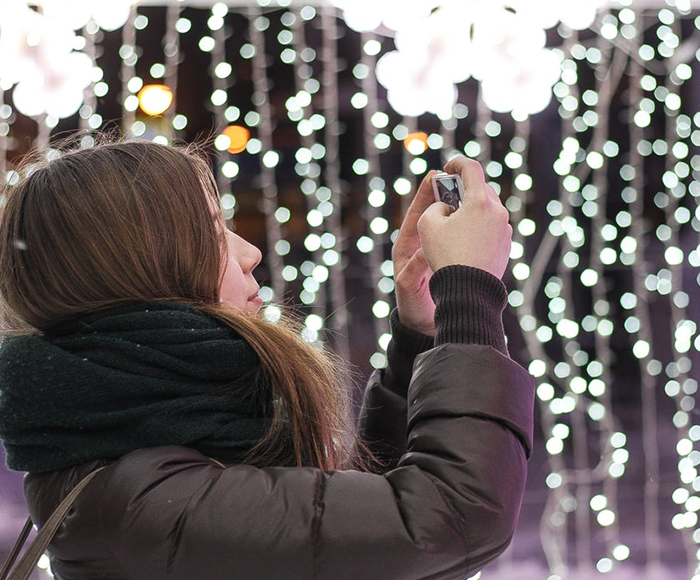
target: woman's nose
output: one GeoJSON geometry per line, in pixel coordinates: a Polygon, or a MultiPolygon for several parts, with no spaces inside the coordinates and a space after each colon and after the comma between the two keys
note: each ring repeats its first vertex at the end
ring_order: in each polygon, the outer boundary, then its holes
{"type": "Polygon", "coordinates": [[[249,242],[245,241],[246,247],[245,255],[246,261],[246,271],[249,272],[253,271],[259,264],[262,259],[262,253],[259,248],[249,242]]]}
{"type": "Polygon", "coordinates": [[[252,247],[254,252],[254,264],[253,269],[258,266],[262,259],[262,253],[260,249],[255,246],[251,244],[252,247]]]}

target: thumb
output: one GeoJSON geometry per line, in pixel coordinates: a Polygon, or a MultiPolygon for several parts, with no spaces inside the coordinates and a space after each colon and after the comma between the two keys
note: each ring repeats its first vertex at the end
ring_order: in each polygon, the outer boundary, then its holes
{"type": "Polygon", "coordinates": [[[431,271],[422,249],[419,248],[411,257],[403,269],[397,275],[397,283],[401,278],[401,281],[413,282],[420,281],[425,275],[431,271]]]}

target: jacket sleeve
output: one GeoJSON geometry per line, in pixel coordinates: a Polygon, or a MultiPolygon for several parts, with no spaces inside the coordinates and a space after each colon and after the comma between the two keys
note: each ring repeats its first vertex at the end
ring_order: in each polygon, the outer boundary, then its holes
{"type": "Polygon", "coordinates": [[[254,580],[275,578],[315,580],[372,580],[465,579],[502,552],[513,536],[526,477],[526,458],[531,448],[533,380],[521,367],[491,347],[480,345],[444,344],[418,356],[408,394],[408,449],[396,468],[383,475],[353,471],[324,472],[311,468],[257,468],[242,465],[225,468],[196,452],[185,448],[158,448],[137,451],[104,470],[92,493],[97,494],[101,534],[123,570],[125,579],[144,580],[153,578],[219,580],[239,577],[254,580]]]}
{"type": "Polygon", "coordinates": [[[398,310],[393,311],[390,319],[392,338],[387,349],[387,367],[372,374],[368,382],[358,420],[357,434],[377,461],[368,462],[373,471],[383,473],[394,468],[407,449],[407,393],[416,357],[436,345],[449,343],[489,345],[508,357],[502,322],[502,313],[507,300],[507,292],[501,281],[480,269],[457,265],[440,269],[433,276],[430,283],[430,291],[436,306],[435,320],[436,334],[434,338],[415,331],[401,324],[398,310]]]}
{"type": "Polygon", "coordinates": [[[358,418],[357,435],[372,455],[372,461],[366,462],[374,472],[383,473],[396,467],[400,458],[406,453],[407,411],[407,394],[414,362],[416,357],[434,346],[434,338],[405,327],[399,320],[398,311],[394,309],[390,318],[392,337],[387,349],[387,368],[373,372],[365,389],[362,406],[358,418]]]}

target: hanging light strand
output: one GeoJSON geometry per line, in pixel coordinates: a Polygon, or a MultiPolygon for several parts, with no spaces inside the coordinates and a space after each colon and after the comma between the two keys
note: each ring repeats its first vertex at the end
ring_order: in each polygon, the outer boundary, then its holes
{"type": "Polygon", "coordinates": [[[285,291],[285,282],[281,275],[284,265],[283,259],[275,250],[276,244],[283,238],[281,225],[274,216],[279,206],[277,184],[275,176],[275,168],[279,160],[279,153],[274,150],[273,139],[273,113],[269,98],[269,79],[267,75],[267,63],[266,46],[264,34],[256,25],[256,21],[264,16],[259,8],[250,9],[249,34],[254,50],[252,61],[252,78],[260,121],[258,128],[258,134],[262,145],[261,164],[261,187],[263,194],[262,205],[266,221],[267,246],[267,259],[272,289],[275,297],[281,298],[285,291]]]}
{"type": "Polygon", "coordinates": [[[693,532],[698,528],[698,512],[690,508],[693,499],[697,499],[700,489],[697,462],[692,459],[695,445],[689,435],[690,429],[694,426],[691,412],[695,406],[695,396],[698,382],[688,376],[693,364],[687,353],[690,348],[690,337],[687,341],[680,338],[688,335],[685,331],[695,324],[688,318],[687,311],[689,296],[683,289],[684,258],[680,236],[681,225],[678,212],[688,190],[682,180],[687,176],[685,162],[677,160],[677,153],[683,148],[682,135],[692,122],[687,116],[681,114],[682,106],[680,87],[683,81],[676,73],[676,51],[681,35],[679,13],[666,8],[658,12],[662,24],[656,29],[659,42],[657,53],[666,59],[668,68],[665,80],[665,90],[655,92],[655,96],[665,110],[666,123],[665,140],[669,154],[665,155],[665,173],[662,177],[666,192],[663,202],[666,225],[664,230],[657,229],[657,236],[663,241],[665,266],[658,275],[661,279],[664,270],[670,273],[669,297],[671,313],[671,333],[674,338],[673,359],[666,367],[666,377],[665,392],[675,401],[677,410],[673,418],[678,436],[676,450],[678,455],[679,489],[688,494],[688,498],[672,521],[672,525],[680,531],[686,551],[690,570],[700,578],[700,566],[693,532]]]}
{"type": "Polygon", "coordinates": [[[178,74],[180,59],[180,35],[176,28],[182,9],[182,3],[168,5],[166,12],[166,25],[165,34],[163,38],[164,68],[165,66],[163,81],[166,87],[168,87],[174,96],[173,103],[165,112],[165,116],[164,120],[168,125],[172,125],[176,113],[177,103],[177,96],[178,74]]]}
{"type": "MultiPolygon", "coordinates": [[[[79,127],[81,131],[86,132],[100,128],[101,123],[101,117],[95,117],[97,114],[97,96],[95,93],[96,84],[93,77],[89,85],[85,88],[83,97],[84,103],[79,110],[79,127]]],[[[98,33],[87,27],[83,31],[83,37],[85,40],[85,45],[83,52],[96,64],[97,51],[96,48],[96,36],[98,33]]],[[[90,137],[83,144],[90,145],[94,139],[90,137]]]]}
{"type": "MultiPolygon", "coordinates": [[[[547,370],[554,368],[554,360],[547,354],[539,329],[547,327],[542,325],[535,309],[537,295],[542,291],[541,284],[544,277],[544,261],[541,268],[533,261],[531,275],[521,280],[513,277],[515,289],[509,293],[509,304],[513,307],[522,330],[526,348],[531,358],[530,372],[534,373],[538,381],[537,396],[543,433],[554,433],[557,421],[548,404],[554,399],[556,389],[550,384],[547,370]]],[[[545,555],[551,572],[564,576],[567,565],[567,548],[566,535],[560,531],[565,523],[565,517],[560,508],[568,497],[566,467],[562,454],[547,454],[549,473],[546,479],[548,491],[547,502],[541,518],[540,537],[545,555]]],[[[522,164],[514,168],[512,187],[514,202],[509,199],[506,204],[511,212],[511,223],[516,224],[522,223],[528,213],[532,181],[529,174],[528,157],[528,147],[531,126],[530,119],[516,122],[515,134],[511,144],[511,151],[521,155],[522,164]]],[[[528,244],[522,229],[514,228],[511,250],[511,264],[525,257],[525,249],[528,244]]],[[[555,245],[558,239],[546,231],[543,236],[540,248],[544,244],[555,245]]],[[[552,255],[550,251],[539,255],[552,255]]]]}
{"type": "MultiPolygon", "coordinates": [[[[315,53],[306,51],[305,34],[301,12],[288,11],[282,14],[281,21],[284,27],[277,37],[281,50],[280,59],[293,68],[293,89],[285,104],[288,118],[295,123],[300,141],[295,153],[295,171],[302,181],[301,186],[305,201],[304,221],[309,228],[303,243],[312,258],[303,263],[300,269],[304,278],[299,298],[313,313],[306,318],[307,335],[318,341],[319,332],[325,325],[328,302],[326,283],[330,276],[329,270],[323,259],[325,248],[333,252],[335,241],[328,232],[326,220],[333,208],[328,199],[330,192],[320,186],[322,149],[315,139],[316,127],[321,128],[321,124],[313,114],[313,99],[321,85],[312,76],[312,64],[304,64],[305,60],[314,61],[315,53]]],[[[286,266],[284,273],[286,281],[290,272],[296,280],[299,271],[292,266],[286,266]]]]}
{"type": "MultiPolygon", "coordinates": [[[[563,200],[568,216],[567,235],[562,236],[563,259],[559,269],[559,277],[564,280],[565,317],[557,323],[557,331],[566,337],[565,346],[566,362],[557,364],[569,375],[569,368],[585,370],[586,377],[575,369],[568,383],[569,388],[580,404],[579,412],[572,415],[575,437],[575,463],[580,465],[586,462],[586,415],[596,425],[599,436],[599,462],[590,470],[590,484],[578,477],[577,503],[580,507],[584,500],[590,510],[585,516],[577,512],[577,535],[579,565],[584,558],[595,558],[595,568],[602,573],[610,572],[616,561],[628,557],[628,551],[619,542],[619,519],[617,511],[617,481],[625,472],[627,452],[612,445],[614,435],[619,438],[619,429],[614,415],[610,394],[612,354],[609,338],[613,331],[607,289],[598,282],[605,277],[603,257],[610,263],[610,256],[601,233],[610,227],[607,223],[607,157],[614,156],[616,149],[609,139],[609,113],[614,95],[623,75],[627,61],[626,55],[617,51],[611,65],[608,41],[599,38],[595,44],[587,48],[580,41],[573,45],[569,55],[582,62],[577,68],[573,58],[564,62],[563,80],[572,87],[562,99],[563,116],[571,119],[572,132],[564,139],[562,152],[555,168],[562,177],[563,200]],[[605,552],[593,554],[590,542],[590,521],[592,515],[603,529],[606,541],[605,552]],[[590,288],[593,311],[585,316],[576,315],[573,298],[575,286],[579,294],[590,288]],[[578,89],[578,77],[585,61],[595,72],[596,86],[581,93],[578,89]],[[585,332],[593,335],[594,358],[580,347],[585,332]],[[582,263],[586,257],[579,249],[585,246],[585,234],[589,223],[591,234],[589,264],[582,263]],[[587,133],[592,133],[586,150],[580,145],[587,133]],[[575,165],[574,171],[566,171],[566,165],[575,165]],[[574,281],[573,271],[580,274],[574,281]],[[602,493],[594,494],[602,486],[602,493]]],[[[609,13],[601,17],[608,27],[616,27],[616,19],[609,13]]]]}
{"type": "Polygon", "coordinates": [[[320,22],[322,30],[322,43],[320,56],[322,67],[321,83],[322,87],[321,110],[325,125],[324,134],[325,153],[323,179],[330,192],[330,202],[333,208],[333,212],[328,220],[330,231],[336,238],[335,248],[338,253],[338,264],[330,269],[330,282],[334,314],[330,321],[333,333],[337,338],[337,348],[340,353],[344,352],[349,357],[349,339],[348,335],[349,315],[345,285],[347,237],[342,225],[342,206],[343,194],[340,176],[341,167],[339,138],[341,131],[339,117],[338,61],[337,44],[339,35],[336,9],[330,6],[319,6],[320,22]]]}
{"type": "Polygon", "coordinates": [[[335,199],[338,193],[321,184],[322,174],[320,167],[327,154],[327,149],[318,139],[318,132],[326,126],[327,119],[320,113],[315,113],[321,83],[314,76],[314,64],[319,62],[317,52],[306,43],[306,22],[311,22],[318,16],[315,8],[308,6],[285,14],[283,18],[288,17],[293,49],[284,49],[290,55],[284,60],[294,65],[295,93],[288,101],[288,116],[297,122],[297,130],[300,136],[300,146],[297,150],[297,173],[303,178],[302,190],[306,197],[307,219],[313,238],[307,238],[307,243],[311,244],[313,269],[309,267],[313,292],[304,288],[303,294],[313,297],[313,301],[320,315],[307,317],[306,322],[309,333],[316,332],[330,324],[332,341],[334,349],[340,356],[349,357],[349,343],[347,332],[343,327],[347,322],[347,299],[345,291],[341,246],[343,238],[341,206],[335,199]]]}
{"type": "MultiPolygon", "coordinates": [[[[546,322],[541,323],[535,309],[536,297],[541,290],[541,285],[551,257],[558,243],[558,238],[545,231],[530,271],[523,267],[528,237],[535,233],[533,228],[515,227],[511,249],[511,269],[516,289],[509,293],[509,303],[515,309],[531,359],[529,369],[539,382],[537,392],[543,432],[562,437],[560,423],[552,410],[560,406],[561,399],[555,396],[555,382],[552,370],[556,364],[543,347],[553,336],[546,322]]],[[[568,570],[568,543],[566,537],[567,508],[570,508],[569,477],[563,454],[558,452],[546,454],[550,472],[545,480],[548,490],[547,501],[541,518],[540,535],[543,549],[553,578],[565,578],[568,570]]],[[[519,154],[520,166],[512,154],[509,159],[514,166],[512,187],[515,194],[506,200],[506,205],[513,214],[512,223],[525,224],[527,192],[532,185],[528,180],[527,145],[530,136],[529,123],[525,121],[516,123],[515,135],[511,143],[511,153],[519,154]]],[[[467,144],[465,151],[468,155],[480,157],[485,164],[490,158],[491,144],[487,134],[495,132],[495,126],[490,127],[491,113],[482,102],[477,101],[476,140],[467,144]]]]}
{"type": "Polygon", "coordinates": [[[441,161],[442,165],[446,164],[450,159],[460,153],[457,148],[456,137],[456,131],[459,125],[458,119],[453,115],[452,117],[441,119],[440,125],[441,149],[441,161]]]}
{"type": "MultiPolygon", "coordinates": [[[[601,157],[589,160],[597,168],[593,171],[591,197],[595,194],[596,200],[585,200],[584,206],[591,201],[591,235],[589,270],[596,274],[585,284],[590,284],[593,305],[611,310],[607,285],[599,282],[606,279],[606,266],[613,266],[612,249],[608,244],[608,230],[612,225],[607,213],[609,188],[608,179],[610,160],[619,154],[619,145],[610,140],[610,114],[615,94],[628,63],[628,57],[624,52],[617,50],[603,37],[599,35],[597,45],[601,57],[595,68],[596,86],[594,95],[589,92],[585,96],[591,102],[596,102],[592,109],[597,123],[589,151],[599,153],[601,157]]],[[[614,517],[616,521],[605,527],[606,553],[598,559],[597,568],[603,571],[609,569],[616,560],[615,554],[628,554],[628,547],[621,544],[618,511],[618,482],[624,472],[628,455],[623,445],[613,446],[613,435],[623,432],[613,412],[611,390],[613,379],[612,366],[615,358],[610,341],[613,329],[612,312],[600,317],[593,332],[596,360],[602,364],[601,373],[595,379],[596,388],[589,387],[589,393],[596,402],[603,405],[604,413],[599,422],[599,443],[602,457],[601,468],[606,472],[602,479],[602,496],[606,503],[606,517],[614,517]]],[[[617,25],[611,14],[602,17],[613,26],[617,25]]]]}
{"type": "MultiPolygon", "coordinates": [[[[382,368],[386,362],[385,352],[388,341],[388,318],[390,311],[387,293],[382,291],[382,267],[389,238],[389,221],[383,216],[385,204],[376,204],[368,203],[365,207],[367,225],[370,231],[358,241],[358,246],[367,256],[367,267],[370,274],[373,297],[373,322],[375,334],[379,347],[369,360],[375,368],[382,368]]],[[[362,110],[364,129],[364,153],[366,158],[357,158],[352,166],[356,175],[365,176],[368,196],[378,192],[385,194],[386,183],[379,175],[380,169],[380,152],[376,146],[375,141],[377,130],[372,123],[372,116],[379,111],[377,79],[374,75],[368,74],[361,80],[361,91],[352,96],[351,105],[362,110]]],[[[367,71],[375,70],[376,62],[376,52],[370,48],[378,40],[375,34],[367,32],[360,35],[362,56],[360,61],[367,71]]]]}
{"type": "MultiPolygon", "coordinates": [[[[405,216],[413,198],[412,194],[415,190],[415,186],[407,187],[408,184],[414,184],[415,179],[412,175],[410,169],[411,163],[414,157],[406,147],[402,147],[402,174],[400,178],[400,183],[398,192],[401,197],[401,215],[405,216]]],[[[403,116],[401,126],[405,128],[405,133],[408,135],[418,132],[418,117],[409,117],[403,116]]],[[[375,137],[375,143],[380,136],[375,137]]]]}
{"type": "Polygon", "coordinates": [[[143,82],[136,74],[136,64],[138,60],[138,54],[136,46],[137,40],[135,22],[138,15],[136,7],[132,7],[127,21],[121,30],[122,41],[119,53],[121,60],[121,69],[120,76],[122,83],[121,91],[122,113],[122,125],[127,133],[136,136],[138,129],[134,132],[136,117],[135,112],[139,106],[138,98],[135,93],[143,87],[143,82]]]}
{"type": "MultiPolygon", "coordinates": [[[[632,293],[622,297],[620,306],[630,312],[624,323],[629,336],[633,354],[638,361],[641,383],[643,460],[646,474],[644,485],[644,522],[647,568],[659,569],[661,565],[660,501],[661,481],[657,392],[657,381],[651,371],[652,365],[659,363],[655,359],[651,312],[645,281],[648,275],[647,260],[644,255],[645,246],[636,247],[631,251],[624,251],[632,240],[643,240],[646,233],[645,216],[645,185],[646,179],[644,159],[640,150],[647,141],[645,127],[638,123],[640,106],[646,95],[643,81],[645,70],[640,60],[630,59],[630,82],[629,129],[630,135],[629,170],[623,167],[622,177],[631,184],[622,191],[623,199],[627,202],[631,217],[628,237],[622,239],[620,259],[632,267],[632,293]]],[[[641,45],[638,31],[646,29],[644,11],[634,14],[635,33],[632,37],[633,51],[638,53],[641,45]]]]}
{"type": "MultiPolygon", "coordinates": [[[[581,393],[569,388],[574,378],[581,378],[572,357],[581,350],[578,342],[579,328],[573,308],[572,295],[574,282],[572,269],[580,264],[577,249],[584,241],[584,231],[576,219],[572,202],[572,188],[567,180],[577,159],[570,152],[573,143],[578,143],[575,136],[574,117],[579,108],[578,86],[573,80],[578,78],[577,64],[570,54],[578,42],[578,34],[569,31],[565,46],[564,71],[570,73],[561,75],[567,93],[556,95],[561,99],[560,114],[562,118],[562,151],[554,167],[559,177],[559,203],[561,219],[569,224],[566,231],[558,238],[562,258],[556,262],[556,276],[551,278],[545,288],[549,309],[548,318],[561,340],[563,357],[549,371],[553,380],[564,392],[562,399],[553,399],[549,409],[556,415],[556,425],[564,425],[567,417],[570,424],[569,440],[573,453],[573,467],[564,476],[572,496],[564,495],[559,510],[559,518],[568,519],[574,505],[578,508],[574,511],[576,560],[578,567],[591,568],[590,519],[589,503],[591,495],[591,472],[588,459],[585,418],[582,413],[584,404],[581,393]],[[563,165],[557,171],[557,164],[563,165]]],[[[557,437],[554,428],[547,443],[547,449],[550,454],[562,453],[564,446],[564,439],[557,437]]]]}
{"type": "Polygon", "coordinates": [[[230,149],[232,144],[224,129],[227,125],[226,113],[229,103],[228,93],[232,83],[231,67],[226,52],[226,42],[229,32],[226,27],[225,15],[228,10],[226,6],[217,4],[217,10],[208,21],[209,27],[214,41],[211,52],[210,67],[212,82],[212,93],[210,97],[210,104],[214,118],[214,125],[219,133],[214,143],[217,159],[216,181],[221,197],[222,209],[225,219],[229,220],[234,217],[237,200],[232,191],[231,183],[238,175],[239,167],[235,160],[231,159],[230,149]]]}
{"type": "MultiPolygon", "coordinates": [[[[6,182],[6,177],[8,169],[7,154],[10,129],[10,123],[11,107],[5,103],[4,98],[5,94],[4,90],[0,87],[0,187],[4,186],[6,182]]],[[[0,196],[0,207],[2,206],[3,202],[2,198],[0,196]]]]}

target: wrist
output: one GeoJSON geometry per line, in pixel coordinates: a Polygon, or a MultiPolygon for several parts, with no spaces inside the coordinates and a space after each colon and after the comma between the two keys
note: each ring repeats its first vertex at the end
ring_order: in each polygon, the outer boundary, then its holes
{"type": "Polygon", "coordinates": [[[468,266],[448,266],[436,272],[431,281],[430,286],[431,293],[436,304],[435,322],[436,328],[435,344],[455,343],[476,344],[491,346],[502,353],[507,354],[502,318],[502,313],[507,302],[507,290],[499,279],[486,271],[468,266]]]}
{"type": "Polygon", "coordinates": [[[431,319],[429,323],[419,320],[412,320],[409,316],[405,316],[402,312],[401,308],[397,306],[396,313],[396,319],[405,329],[424,336],[435,337],[436,332],[435,330],[434,319],[431,319]]]}
{"type": "Polygon", "coordinates": [[[385,371],[387,386],[393,390],[403,395],[407,392],[408,387],[412,375],[413,363],[417,355],[433,347],[434,343],[433,337],[407,327],[399,318],[399,310],[393,309],[390,318],[392,337],[387,349],[387,367],[385,371]]]}

